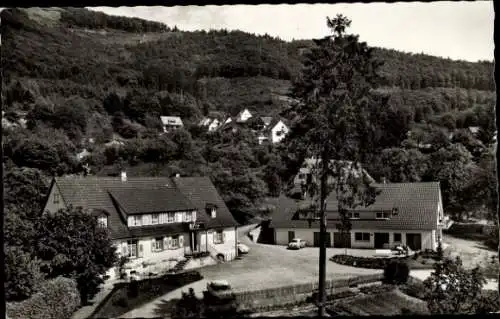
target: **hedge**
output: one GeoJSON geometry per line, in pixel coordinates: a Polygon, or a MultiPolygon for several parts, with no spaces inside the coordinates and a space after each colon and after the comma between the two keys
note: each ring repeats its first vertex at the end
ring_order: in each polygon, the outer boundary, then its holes
{"type": "Polygon", "coordinates": [[[329,259],[336,263],[343,265],[360,268],[375,269],[385,269],[387,265],[393,261],[402,261],[406,262],[411,269],[433,269],[432,263],[426,264],[421,263],[416,261],[420,257],[430,259],[436,259],[435,253],[427,252],[420,252],[422,253],[417,253],[412,256],[404,257],[389,257],[385,258],[367,257],[362,257],[347,255],[335,255],[329,259]]]}
{"type": "Polygon", "coordinates": [[[80,296],[77,288],[77,284],[74,280],[62,277],[60,277],[44,282],[38,292],[28,299],[21,302],[11,303],[7,303],[7,314],[10,319],[68,319],[80,307],[80,296]]]}

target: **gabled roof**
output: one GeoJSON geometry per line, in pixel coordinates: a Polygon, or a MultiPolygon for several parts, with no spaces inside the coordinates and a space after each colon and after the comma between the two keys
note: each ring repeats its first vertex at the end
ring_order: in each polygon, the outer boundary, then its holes
{"type": "Polygon", "coordinates": [[[267,125],[268,127],[269,123],[270,125],[273,119],[273,117],[267,116],[265,117],[261,117],[261,119],[266,127],[267,125]]]}
{"type": "Polygon", "coordinates": [[[287,126],[287,121],[285,119],[278,117],[274,117],[269,124],[269,125],[266,126],[265,131],[268,132],[272,130],[280,121],[286,126],[287,126]]]}
{"type": "MultiPolygon", "coordinates": [[[[437,211],[441,199],[439,182],[429,182],[425,183],[407,183],[373,184],[381,192],[376,198],[375,203],[368,207],[359,207],[352,211],[390,211],[394,208],[398,208],[398,214],[389,218],[388,220],[371,220],[355,219],[351,220],[353,229],[409,230],[430,230],[436,228],[437,220],[437,211]]],[[[275,211],[272,216],[271,227],[278,228],[309,228],[309,222],[306,220],[293,220],[297,210],[310,204],[308,200],[295,200],[282,195],[279,200],[275,211]]],[[[327,199],[327,215],[337,211],[337,201],[336,196],[333,192],[327,199]]],[[[328,220],[329,228],[334,227],[338,221],[328,220]]],[[[319,222],[313,221],[310,227],[315,228],[319,227],[319,222]]]]}
{"type": "Polygon", "coordinates": [[[183,230],[172,224],[131,228],[127,228],[127,213],[150,212],[157,210],[161,207],[163,212],[169,209],[181,210],[186,209],[198,209],[197,217],[201,220],[208,221],[205,209],[207,202],[218,206],[216,218],[210,220],[209,225],[221,227],[231,227],[237,224],[209,178],[203,177],[175,178],[175,184],[172,178],[162,177],[130,177],[123,183],[120,177],[70,176],[54,178],[53,187],[57,187],[65,204],[92,210],[103,211],[108,214],[108,226],[112,239],[123,239],[133,237],[140,233],[146,232],[151,235],[155,229],[159,231],[164,228],[173,227],[179,231],[183,230]],[[139,230],[147,227],[148,230],[139,230]]]}
{"type": "Polygon", "coordinates": [[[233,216],[225,204],[214,185],[208,177],[185,177],[181,178],[176,178],[172,180],[183,194],[190,199],[190,200],[198,210],[198,219],[209,227],[232,227],[238,225],[233,216]],[[211,218],[206,211],[207,206],[214,205],[217,207],[216,218],[211,218]]]}
{"type": "Polygon", "coordinates": [[[251,118],[253,116],[251,112],[246,108],[245,109],[241,111],[236,115],[236,120],[239,122],[243,120],[240,120],[241,116],[246,112],[248,112],[250,115],[251,118]]]}
{"type": "Polygon", "coordinates": [[[174,125],[183,126],[183,123],[180,117],[176,116],[160,116],[160,118],[162,122],[163,125],[174,125]]]}

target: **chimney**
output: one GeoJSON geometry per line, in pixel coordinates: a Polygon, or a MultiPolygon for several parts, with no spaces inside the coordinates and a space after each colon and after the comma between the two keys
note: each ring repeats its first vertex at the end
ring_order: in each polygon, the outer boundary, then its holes
{"type": "Polygon", "coordinates": [[[121,174],[121,180],[122,182],[126,182],[127,180],[127,176],[126,171],[122,171],[121,174]]]}

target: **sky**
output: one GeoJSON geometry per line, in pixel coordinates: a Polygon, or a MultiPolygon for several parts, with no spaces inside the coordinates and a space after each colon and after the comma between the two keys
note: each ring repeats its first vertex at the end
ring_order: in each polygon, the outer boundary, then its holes
{"type": "Polygon", "coordinates": [[[440,1],[427,3],[414,2],[400,3],[366,3],[274,5],[241,5],[207,6],[151,7],[100,7],[88,8],[109,14],[140,18],[162,22],[172,27],[176,25],[179,29],[187,31],[217,29],[240,30],[251,33],[277,36],[284,40],[320,38],[328,34],[329,30],[326,25],[326,16],[333,17],[340,12],[353,21],[348,32],[360,35],[360,40],[365,41],[371,46],[388,48],[406,52],[421,53],[459,60],[473,61],[486,60],[492,61],[494,57],[494,42],[493,38],[494,22],[493,1],[458,2],[440,1]]]}

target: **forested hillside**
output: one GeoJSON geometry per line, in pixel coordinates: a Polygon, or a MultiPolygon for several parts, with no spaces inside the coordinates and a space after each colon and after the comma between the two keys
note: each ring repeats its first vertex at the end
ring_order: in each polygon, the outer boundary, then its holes
{"type": "MultiPolygon", "coordinates": [[[[92,175],[116,174],[125,167],[130,174],[161,175],[179,173],[186,175],[210,175],[231,209],[240,217],[255,211],[265,197],[278,195],[288,178],[286,163],[280,150],[268,145],[258,145],[248,129],[235,134],[221,133],[208,134],[194,125],[205,115],[213,111],[234,115],[244,108],[261,115],[277,115],[291,103],[286,97],[292,82],[299,76],[302,66],[302,54],[313,45],[312,41],[285,42],[277,38],[227,30],[188,32],[156,22],[112,16],[83,9],[10,9],[2,11],[3,112],[8,125],[2,125],[4,137],[4,163],[9,171],[21,166],[50,176],[56,174],[81,174],[88,163],[92,175]],[[180,115],[187,129],[159,136],[159,115],[180,115]],[[75,155],[85,148],[92,154],[78,162],[75,155]],[[124,140],[124,145],[108,147],[104,144],[115,139],[124,140]],[[26,127],[15,123],[25,119],[26,127]]],[[[384,77],[376,93],[380,98],[380,107],[370,115],[374,126],[372,160],[365,164],[375,178],[385,177],[394,182],[442,178],[437,176],[439,169],[455,160],[481,170],[482,160],[493,141],[495,93],[492,62],[471,63],[377,48],[375,54],[383,63],[380,74],[384,77]],[[480,125],[479,136],[473,137],[465,128],[480,125]],[[421,150],[418,144],[433,144],[430,149],[421,150]],[[428,162],[432,156],[441,164],[428,162]]],[[[455,184],[444,189],[447,207],[455,209],[456,201],[464,187],[455,184]]]]}

